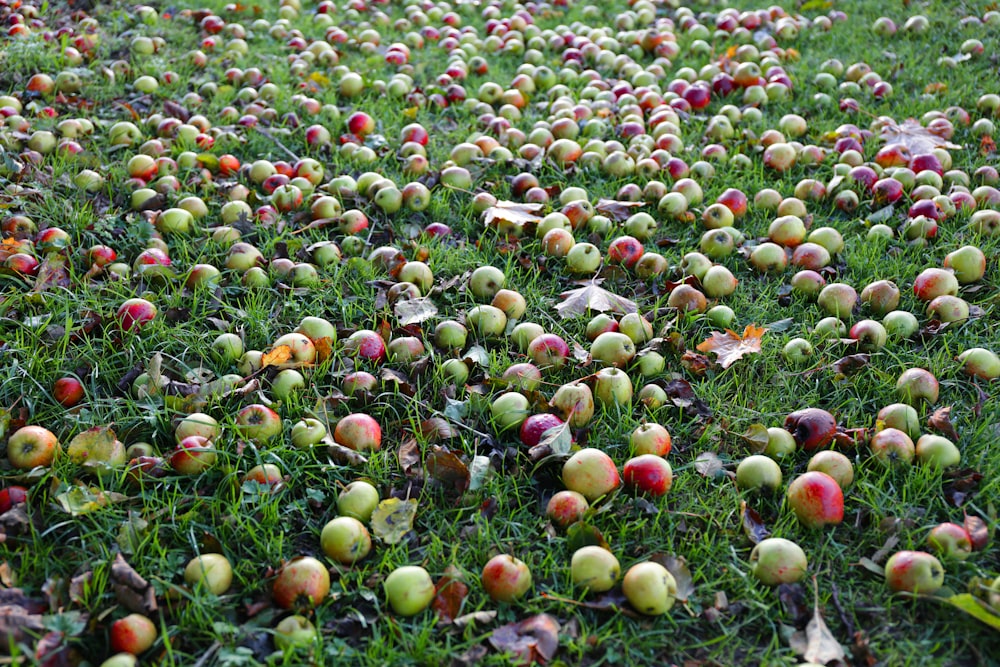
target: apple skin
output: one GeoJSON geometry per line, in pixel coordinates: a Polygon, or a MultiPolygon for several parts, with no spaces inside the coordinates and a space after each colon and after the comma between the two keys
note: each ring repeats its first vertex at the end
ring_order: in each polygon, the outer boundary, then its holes
{"type": "Polygon", "coordinates": [[[904,371],[899,377],[896,384],[896,390],[903,402],[913,405],[922,399],[931,404],[937,403],[939,395],[939,385],[935,376],[925,369],[917,368],[911,368],[904,371]]]}
{"type": "Polygon", "coordinates": [[[272,592],[272,599],[277,606],[284,609],[288,609],[300,604],[311,607],[321,604],[328,594],[330,589],[330,579],[328,570],[322,563],[313,557],[304,556],[293,559],[282,567],[273,583],[272,592]]]}
{"type": "Polygon", "coordinates": [[[533,363],[541,369],[553,369],[558,370],[564,366],[569,355],[569,347],[561,337],[555,334],[545,333],[533,339],[529,344],[527,352],[533,363]]]}
{"type": "Polygon", "coordinates": [[[209,415],[195,412],[186,416],[177,423],[174,432],[175,439],[178,443],[190,436],[195,435],[204,437],[211,440],[217,438],[221,433],[221,428],[217,421],[209,415]]]}
{"type": "Polygon", "coordinates": [[[110,631],[110,644],[113,651],[118,652],[124,652],[136,655],[144,652],[150,648],[156,640],[157,632],[155,624],[147,617],[138,613],[134,613],[117,620],[112,625],[110,631]]]}
{"type": "Polygon", "coordinates": [[[372,362],[379,363],[385,360],[386,356],[386,348],[385,343],[379,334],[374,331],[368,330],[358,330],[351,334],[345,342],[344,349],[347,354],[351,356],[355,356],[372,362]]]}
{"type": "Polygon", "coordinates": [[[139,664],[138,659],[132,654],[123,652],[110,657],[101,663],[100,667],[137,667],[139,664]]]}
{"type": "Polygon", "coordinates": [[[612,368],[603,368],[595,374],[594,395],[598,402],[607,406],[630,406],[633,394],[633,386],[630,377],[623,370],[612,368]]]}
{"type": "Polygon", "coordinates": [[[836,432],[837,425],[836,420],[828,411],[817,408],[807,408],[790,413],[786,418],[784,425],[785,429],[792,433],[797,444],[806,451],[813,451],[827,447],[831,443],[836,432]]]}
{"type": "Polygon", "coordinates": [[[787,490],[787,500],[790,507],[804,527],[812,529],[822,528],[827,525],[835,525],[842,522],[844,513],[844,501],[843,492],[833,477],[822,472],[813,471],[805,473],[792,481],[787,490]]]}
{"type": "Polygon", "coordinates": [[[337,499],[337,509],[340,516],[352,517],[363,522],[369,521],[380,500],[378,490],[369,482],[362,480],[358,480],[350,483],[341,490],[337,499]]]}
{"type": "Polygon", "coordinates": [[[558,411],[564,420],[568,419],[573,428],[583,428],[590,422],[594,414],[594,399],[590,386],[577,382],[562,385],[558,388],[549,404],[558,411]]]}
{"type": "Polygon", "coordinates": [[[185,581],[189,586],[194,587],[200,584],[204,589],[215,595],[222,595],[228,590],[232,582],[233,572],[230,562],[222,554],[209,553],[198,556],[190,560],[185,568],[183,576],[185,581]]]}
{"type": "Polygon", "coordinates": [[[53,433],[41,426],[29,425],[20,428],[9,437],[7,445],[7,453],[10,464],[15,468],[23,470],[29,470],[39,466],[47,467],[52,464],[57,454],[61,451],[59,441],[53,433]]]}
{"type": "Polygon", "coordinates": [[[831,476],[843,490],[851,486],[854,478],[853,465],[848,457],[841,453],[831,450],[823,450],[811,456],[806,470],[823,472],[831,476]]]}
{"type": "Polygon", "coordinates": [[[546,506],[545,516],[556,526],[560,528],[565,528],[574,523],[581,520],[590,507],[586,498],[578,492],[569,490],[564,490],[556,493],[550,498],[546,506]]]}
{"type": "Polygon", "coordinates": [[[575,453],[564,464],[562,474],[563,484],[570,490],[578,492],[586,498],[588,502],[592,502],[618,488],[621,481],[618,470],[610,456],[597,448],[584,448],[575,453]]]}
{"type": "Polygon", "coordinates": [[[633,456],[648,454],[664,457],[668,455],[672,447],[672,440],[669,431],[661,425],[656,423],[642,423],[630,434],[630,449],[633,456]]]}
{"type": "Polygon", "coordinates": [[[505,554],[500,554],[490,559],[483,568],[481,578],[484,589],[491,599],[500,602],[512,602],[524,596],[532,586],[532,576],[529,568],[524,562],[512,556],[505,554]]]}
{"type": "Polygon", "coordinates": [[[573,585],[593,593],[605,592],[612,589],[620,576],[621,569],[618,559],[609,551],[601,546],[589,545],[578,549],[572,554],[570,568],[573,585]]]}
{"type": "Polygon", "coordinates": [[[298,449],[306,449],[321,442],[327,434],[327,427],[319,420],[311,417],[307,417],[295,423],[291,430],[290,439],[293,446],[298,449]]]}
{"type": "Polygon", "coordinates": [[[275,646],[279,651],[284,651],[292,647],[301,647],[308,646],[316,641],[318,634],[316,628],[308,618],[300,615],[293,615],[282,619],[274,628],[274,640],[275,646]]]}
{"type": "Polygon", "coordinates": [[[904,403],[896,403],[885,407],[878,412],[877,421],[883,422],[884,426],[898,429],[910,436],[911,440],[919,437],[921,433],[921,425],[918,413],[912,406],[904,403]]]}
{"type": "Polygon", "coordinates": [[[789,540],[781,538],[767,538],[755,545],[750,555],[750,571],[758,580],[767,585],[772,586],[788,583],[795,583],[803,578],[808,568],[807,558],[800,546],[789,540]]]}
{"type": "Polygon", "coordinates": [[[777,460],[786,456],[790,456],[796,452],[798,445],[793,435],[785,429],[780,427],[770,427],[767,429],[768,435],[768,441],[764,447],[763,454],[773,459],[777,460]]]}
{"type": "Polygon", "coordinates": [[[953,523],[941,523],[934,527],[928,535],[927,542],[930,548],[945,558],[960,560],[967,560],[973,551],[971,537],[964,525],[953,523]]]}
{"type": "Polygon", "coordinates": [[[555,414],[547,413],[530,415],[521,425],[519,434],[522,444],[529,448],[536,446],[542,440],[544,433],[550,429],[555,428],[564,424],[563,420],[555,414]]]}
{"type": "Polygon", "coordinates": [[[886,465],[907,465],[911,463],[915,453],[915,446],[907,434],[900,430],[892,428],[885,428],[874,435],[869,442],[869,447],[875,457],[886,465]]]}
{"type": "Polygon", "coordinates": [[[626,573],[622,582],[623,592],[630,604],[639,612],[646,615],[661,615],[667,613],[675,603],[677,591],[676,581],[671,573],[664,567],[658,563],[647,561],[632,566],[626,573]]]}
{"type": "Polygon", "coordinates": [[[352,413],[339,420],[334,428],[333,436],[336,443],[356,451],[379,451],[381,444],[382,436],[381,427],[375,419],[364,413],[352,413]]]}
{"type": "Polygon", "coordinates": [[[519,427],[527,418],[530,413],[530,402],[524,395],[518,392],[506,392],[499,396],[491,403],[490,410],[493,423],[499,432],[519,427]]]}
{"type": "Polygon", "coordinates": [[[743,490],[765,490],[774,492],[782,485],[782,470],[773,459],[763,455],[752,455],[743,459],[736,468],[736,482],[738,487],[743,490]]]}
{"type": "Polygon", "coordinates": [[[893,590],[913,593],[932,594],[943,586],[944,574],[944,569],[939,560],[930,553],[919,551],[901,551],[896,553],[888,559],[885,565],[885,582],[893,590]]]}
{"type": "Polygon", "coordinates": [[[414,616],[428,607],[435,597],[435,586],[429,574],[422,566],[399,566],[385,578],[383,585],[383,589],[389,604],[395,613],[404,616],[414,616]]]}
{"type": "Polygon", "coordinates": [[[672,486],[673,476],[670,464],[663,458],[654,454],[643,454],[630,459],[624,465],[622,477],[626,485],[653,496],[659,497],[666,494],[672,486]]]}
{"type": "Polygon", "coordinates": [[[133,298],[125,301],[119,308],[117,312],[117,320],[120,326],[123,331],[129,331],[143,327],[154,319],[157,314],[157,310],[154,304],[144,299],[138,298],[133,298]]]}
{"type": "Polygon", "coordinates": [[[347,516],[339,516],[328,522],[322,530],[320,538],[321,548],[326,556],[343,565],[351,565],[365,558],[370,552],[372,544],[370,535],[364,524],[358,519],[347,516]]]}

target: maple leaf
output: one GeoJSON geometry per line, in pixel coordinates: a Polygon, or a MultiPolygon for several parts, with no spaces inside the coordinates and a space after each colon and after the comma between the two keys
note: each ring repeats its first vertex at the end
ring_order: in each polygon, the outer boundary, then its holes
{"type": "Polygon", "coordinates": [[[560,294],[565,300],[554,307],[564,319],[579,315],[585,315],[589,311],[628,313],[637,312],[637,306],[634,302],[610,292],[599,286],[603,279],[597,278],[591,280],[579,282],[582,287],[560,294]]]}
{"type": "Polygon", "coordinates": [[[594,208],[599,212],[607,215],[613,219],[619,221],[625,220],[632,215],[632,209],[643,206],[644,202],[620,201],[602,198],[594,208]]]}
{"type": "Polygon", "coordinates": [[[533,203],[519,203],[500,199],[495,205],[486,209],[483,214],[484,225],[503,229],[500,223],[506,223],[517,229],[522,228],[530,223],[538,223],[542,218],[538,214],[543,208],[543,204],[533,203]]]}
{"type": "Polygon", "coordinates": [[[895,144],[901,145],[908,149],[912,155],[930,154],[934,148],[940,147],[950,149],[962,149],[962,146],[950,142],[921,125],[919,121],[911,118],[901,124],[897,124],[893,121],[888,122],[882,127],[881,135],[887,146],[895,144]]]}
{"type": "Polygon", "coordinates": [[[725,369],[746,354],[757,353],[761,351],[762,336],[768,329],[751,324],[746,327],[742,336],[731,330],[727,329],[725,333],[713,332],[712,336],[698,345],[697,349],[702,352],[715,352],[717,356],[717,362],[725,369]]]}

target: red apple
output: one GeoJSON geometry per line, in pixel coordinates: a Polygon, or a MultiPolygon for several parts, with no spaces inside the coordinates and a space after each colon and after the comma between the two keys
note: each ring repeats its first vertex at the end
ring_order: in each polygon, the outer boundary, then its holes
{"type": "Polygon", "coordinates": [[[557,370],[565,365],[570,353],[568,345],[561,337],[555,334],[547,333],[533,339],[529,344],[527,352],[532,359],[535,365],[542,369],[550,368],[557,370]]]}
{"type": "Polygon", "coordinates": [[[623,477],[625,484],[638,490],[654,496],[662,496],[668,492],[672,484],[673,476],[670,464],[663,458],[654,454],[643,454],[630,459],[624,464],[623,477]]]}
{"type": "Polygon", "coordinates": [[[869,442],[869,446],[874,456],[887,465],[911,463],[915,455],[915,448],[914,444],[908,435],[902,431],[894,428],[885,428],[874,435],[869,442]]]}
{"type": "Polygon", "coordinates": [[[272,596],[274,602],[279,608],[288,609],[299,606],[312,607],[320,605],[328,595],[330,588],[330,579],[329,572],[323,564],[313,557],[303,556],[286,563],[279,571],[273,583],[272,596]]]}
{"type": "Polygon", "coordinates": [[[564,424],[563,420],[555,414],[547,413],[529,415],[521,424],[519,435],[522,443],[529,448],[536,446],[541,440],[545,432],[549,430],[560,426],[564,424]]]}
{"type": "Polygon", "coordinates": [[[562,474],[563,482],[569,490],[576,491],[592,502],[618,488],[620,481],[619,472],[612,459],[604,452],[595,448],[586,448],[578,451],[564,464],[562,474]]]}
{"type": "Polygon", "coordinates": [[[885,579],[888,586],[893,590],[913,593],[932,594],[942,587],[944,578],[944,569],[940,562],[931,554],[920,551],[901,551],[896,553],[888,559],[885,565],[885,579]]]}
{"type": "Polygon", "coordinates": [[[482,586],[491,599],[500,602],[512,602],[524,596],[532,586],[532,578],[530,570],[524,562],[510,555],[500,554],[490,559],[484,567],[481,576],[482,586]]]}
{"type": "Polygon", "coordinates": [[[356,451],[378,451],[381,445],[382,433],[379,423],[369,415],[361,413],[352,413],[338,421],[334,429],[334,440],[339,444],[356,451]]]}
{"type": "Polygon", "coordinates": [[[351,334],[345,342],[344,349],[348,355],[375,362],[381,362],[385,360],[386,356],[386,348],[385,343],[381,336],[374,331],[368,330],[358,330],[351,334]]]}
{"type": "Polygon", "coordinates": [[[113,651],[120,652],[125,652],[135,655],[142,653],[149,649],[155,641],[157,636],[156,625],[147,617],[138,613],[134,613],[117,620],[110,627],[110,644],[113,651]]]}
{"type": "Polygon", "coordinates": [[[202,473],[213,465],[217,458],[216,448],[213,442],[202,436],[188,436],[177,445],[169,460],[171,466],[177,473],[185,475],[194,475],[202,473]]]}
{"type": "Polygon", "coordinates": [[[245,407],[238,412],[236,420],[238,430],[242,436],[254,441],[263,442],[269,440],[282,432],[282,419],[274,410],[262,404],[252,404],[245,407]]]}
{"type": "Polygon", "coordinates": [[[822,472],[812,471],[803,474],[791,483],[787,491],[787,499],[789,505],[803,526],[814,529],[829,525],[839,524],[843,519],[844,511],[844,499],[842,490],[832,476],[822,472]]]}
{"type": "Polygon", "coordinates": [[[667,429],[658,423],[642,423],[630,434],[630,448],[633,456],[648,454],[664,457],[668,455],[672,447],[672,441],[671,436],[667,429]]]}
{"type": "Polygon", "coordinates": [[[816,408],[807,408],[789,414],[786,418],[784,428],[794,435],[796,443],[806,451],[811,451],[827,447],[832,441],[836,433],[837,427],[836,421],[832,414],[824,410],[816,408]]]}
{"type": "Polygon", "coordinates": [[[128,331],[142,327],[153,320],[157,314],[157,309],[155,305],[145,299],[137,298],[133,298],[125,301],[120,307],[117,312],[117,319],[123,331],[128,331]]]}
{"type": "Polygon", "coordinates": [[[934,527],[929,534],[927,540],[929,546],[936,552],[947,558],[951,558],[959,560],[966,560],[972,553],[972,542],[970,534],[964,525],[953,523],[941,523],[934,527]]]}
{"type": "Polygon", "coordinates": [[[85,393],[83,385],[77,377],[64,377],[57,380],[53,386],[53,397],[59,403],[65,407],[71,407],[77,405],[84,397],[85,393]]]}
{"type": "Polygon", "coordinates": [[[552,496],[546,506],[546,517],[557,527],[564,528],[583,519],[590,506],[585,497],[576,491],[564,490],[556,493],[552,496]]]}
{"type": "Polygon", "coordinates": [[[14,485],[0,489],[0,514],[4,514],[14,507],[26,503],[28,498],[27,491],[25,487],[14,485]]]}

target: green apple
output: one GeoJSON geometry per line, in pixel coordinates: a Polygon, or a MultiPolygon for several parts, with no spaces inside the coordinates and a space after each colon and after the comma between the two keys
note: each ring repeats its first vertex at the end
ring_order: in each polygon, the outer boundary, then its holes
{"type": "Polygon", "coordinates": [[[344,565],[351,565],[363,559],[369,554],[372,544],[370,535],[367,529],[359,519],[349,516],[340,516],[333,519],[326,524],[321,532],[320,545],[325,555],[337,562],[344,565]]]}
{"type": "Polygon", "coordinates": [[[613,588],[620,575],[620,565],[618,559],[608,550],[599,546],[589,545],[577,549],[573,554],[571,560],[571,577],[574,585],[596,593],[604,592],[613,588]]]}
{"type": "Polygon", "coordinates": [[[671,609],[675,602],[677,593],[676,581],[673,576],[666,568],[659,564],[651,561],[647,561],[632,566],[626,573],[622,582],[623,593],[631,605],[638,611],[646,615],[662,615],[671,609]]]}
{"type": "Polygon", "coordinates": [[[274,635],[275,647],[282,651],[292,647],[304,647],[313,644],[317,639],[318,633],[312,622],[306,617],[299,615],[293,615],[283,619],[275,626],[274,635]]]}
{"type": "Polygon", "coordinates": [[[758,543],[753,549],[750,556],[751,572],[758,580],[767,585],[774,585],[797,582],[803,578],[807,569],[807,558],[800,546],[789,540],[781,538],[767,538],[758,543]]]}
{"type": "Polygon", "coordinates": [[[751,455],[742,460],[737,467],[736,474],[737,485],[740,489],[749,490],[756,490],[761,489],[775,492],[782,484],[782,472],[779,466],[773,459],[763,455],[751,455]]]}
{"type": "Polygon", "coordinates": [[[367,481],[357,480],[344,487],[337,496],[337,510],[340,515],[354,518],[363,522],[369,521],[380,500],[378,490],[367,481]]]}
{"type": "Polygon", "coordinates": [[[299,449],[306,449],[321,442],[327,435],[327,428],[322,422],[314,418],[304,418],[293,425],[290,436],[293,446],[299,449]]]}
{"type": "Polygon", "coordinates": [[[435,587],[428,572],[421,566],[403,566],[397,568],[387,576],[383,584],[384,591],[387,599],[394,612],[403,616],[414,616],[428,607],[434,598],[435,594],[435,587]]]}
{"type": "Polygon", "coordinates": [[[944,568],[935,556],[921,551],[899,551],[889,558],[885,565],[885,579],[888,586],[893,590],[914,593],[932,594],[942,587],[944,579],[944,568]]]}
{"type": "Polygon", "coordinates": [[[194,587],[200,584],[203,588],[216,595],[221,595],[228,590],[232,582],[233,570],[228,560],[222,554],[208,553],[193,558],[187,565],[184,571],[184,580],[190,586],[194,587]]]}
{"type": "Polygon", "coordinates": [[[491,405],[491,416],[496,429],[501,432],[519,427],[530,413],[530,402],[524,395],[517,392],[506,392],[493,401],[491,405]]]}

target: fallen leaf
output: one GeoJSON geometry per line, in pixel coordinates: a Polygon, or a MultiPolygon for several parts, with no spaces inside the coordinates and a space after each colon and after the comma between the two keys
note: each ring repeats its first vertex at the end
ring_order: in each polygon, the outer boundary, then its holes
{"type": "Polygon", "coordinates": [[[421,467],[421,454],[418,442],[415,438],[409,438],[401,444],[397,454],[397,458],[404,475],[409,476],[418,475],[421,467]]]}
{"type": "Polygon", "coordinates": [[[498,627],[491,635],[489,641],[498,651],[511,654],[517,664],[528,665],[536,663],[545,664],[552,660],[558,648],[559,623],[555,618],[547,614],[541,614],[522,621],[498,627]]]}
{"type": "Polygon", "coordinates": [[[7,642],[15,644],[25,641],[41,632],[44,628],[43,617],[39,614],[30,613],[21,605],[0,605],[0,632],[7,642]]]}
{"type": "Polygon", "coordinates": [[[637,312],[637,305],[632,301],[614,294],[600,287],[601,277],[578,283],[582,287],[562,293],[563,302],[555,306],[556,311],[564,318],[587,315],[589,311],[608,312],[614,312],[626,314],[637,312]]]}
{"type": "Polygon", "coordinates": [[[125,607],[131,611],[149,616],[155,613],[158,608],[154,588],[127,563],[121,553],[118,553],[112,565],[110,576],[112,587],[119,602],[125,607]]]}
{"type": "Polygon", "coordinates": [[[832,367],[835,373],[835,379],[839,380],[855,374],[869,364],[870,358],[870,354],[852,354],[844,357],[833,363],[832,367]]]}
{"type": "Polygon", "coordinates": [[[371,518],[371,525],[372,531],[376,537],[386,544],[395,544],[401,541],[412,529],[412,525],[417,511],[418,503],[416,499],[401,500],[396,498],[387,498],[379,503],[371,518]]]}
{"type": "Polygon", "coordinates": [[[402,300],[395,302],[394,311],[400,326],[405,326],[422,322],[437,315],[438,311],[437,307],[429,297],[422,297],[413,299],[402,300]]]}
{"type": "Polygon", "coordinates": [[[600,530],[593,526],[582,521],[577,521],[569,526],[567,530],[566,540],[569,553],[572,553],[585,546],[598,546],[606,549],[610,549],[610,547],[600,530]]]}
{"type": "Polygon", "coordinates": [[[109,426],[97,426],[77,434],[70,442],[67,447],[67,455],[74,464],[82,465],[107,463],[113,455],[117,438],[115,433],[109,426]]]}
{"type": "Polygon", "coordinates": [[[456,627],[463,628],[472,625],[489,623],[496,619],[498,612],[494,610],[479,611],[466,614],[455,618],[453,622],[456,627]]]}
{"type": "Polygon", "coordinates": [[[834,660],[841,661],[845,659],[846,655],[842,646],[833,636],[826,624],[821,613],[818,596],[818,586],[814,575],[814,609],[812,617],[804,630],[793,634],[789,641],[791,648],[798,654],[803,657],[805,661],[824,665],[834,660]]]}
{"type": "Polygon", "coordinates": [[[716,360],[724,370],[746,354],[759,353],[761,350],[762,336],[768,329],[751,324],[746,327],[742,335],[728,329],[725,333],[713,332],[710,337],[696,347],[701,352],[714,352],[717,356],[716,360]]]}
{"type": "Polygon", "coordinates": [[[77,485],[62,493],[57,495],[55,499],[63,511],[73,516],[80,516],[103,508],[112,503],[122,502],[128,499],[124,494],[103,491],[99,489],[77,485]]]}
{"type": "Polygon", "coordinates": [[[286,345],[279,345],[262,355],[261,360],[261,367],[265,368],[269,366],[274,366],[287,363],[292,357],[292,351],[290,347],[286,345]]]}
{"type": "Polygon", "coordinates": [[[451,623],[457,618],[469,590],[468,586],[462,581],[460,572],[453,566],[448,566],[444,574],[438,581],[435,587],[435,596],[431,606],[437,614],[440,621],[444,623],[451,623]]]}
{"type": "Polygon", "coordinates": [[[885,140],[885,145],[900,145],[909,150],[912,156],[927,154],[931,153],[936,147],[961,150],[962,146],[952,143],[937,135],[921,125],[918,120],[911,118],[900,124],[892,122],[883,125],[880,136],[885,140]]]}
{"type": "Polygon", "coordinates": [[[543,218],[537,214],[543,210],[543,205],[535,203],[520,203],[504,200],[498,200],[495,205],[486,209],[483,213],[484,224],[488,227],[499,228],[501,222],[507,223],[517,229],[521,229],[527,225],[539,222],[543,218]]]}
{"type": "Polygon", "coordinates": [[[328,436],[321,441],[327,446],[327,453],[331,460],[339,465],[354,466],[362,466],[366,464],[368,460],[364,455],[354,450],[335,442],[328,436]]]}
{"type": "Polygon", "coordinates": [[[316,352],[316,360],[319,364],[331,357],[333,353],[333,340],[329,337],[323,337],[313,341],[316,352]]]}
{"type": "Polygon", "coordinates": [[[750,426],[746,432],[740,435],[740,438],[744,440],[749,446],[751,450],[756,453],[760,453],[765,450],[769,442],[769,434],[766,426],[759,423],[755,423],[750,426]]]}
{"type": "Polygon", "coordinates": [[[448,421],[440,417],[432,417],[420,423],[420,427],[421,433],[426,440],[433,441],[446,440],[454,437],[455,433],[454,429],[448,421]]]}
{"type": "Polygon", "coordinates": [[[690,416],[701,417],[710,417],[712,413],[711,409],[705,402],[698,398],[689,382],[683,379],[675,379],[670,381],[663,387],[668,397],[675,406],[679,407],[690,416]]]}
{"type": "Polygon", "coordinates": [[[460,495],[469,487],[470,475],[467,465],[453,452],[446,448],[434,445],[425,458],[425,466],[428,476],[438,482],[448,490],[460,495]]]}
{"type": "Polygon", "coordinates": [[[594,207],[595,210],[617,221],[623,221],[630,217],[633,213],[632,209],[638,208],[644,206],[644,202],[620,201],[602,198],[598,202],[594,207]]]}
{"type": "Polygon", "coordinates": [[[959,436],[950,420],[951,406],[945,406],[936,409],[928,419],[927,423],[929,427],[941,433],[954,442],[958,440],[959,436]]]}
{"type": "Polygon", "coordinates": [[[473,457],[469,467],[470,476],[469,491],[475,491],[479,489],[484,485],[492,470],[491,461],[488,456],[478,455],[473,457]]]}
{"type": "Polygon", "coordinates": [[[996,631],[1000,631],[1000,615],[987,604],[969,593],[953,595],[945,598],[940,598],[936,596],[929,596],[944,602],[982,622],[989,626],[996,631]]]}
{"type": "Polygon", "coordinates": [[[745,533],[750,541],[754,544],[758,544],[763,540],[770,536],[770,532],[759,513],[754,509],[748,506],[745,501],[741,501],[740,508],[741,522],[745,533]]]}
{"type": "Polygon", "coordinates": [[[569,417],[564,422],[543,432],[541,439],[536,447],[548,447],[552,454],[563,455],[568,454],[572,446],[573,442],[572,432],[569,417]]]}
{"type": "Polygon", "coordinates": [[[66,267],[66,259],[60,255],[50,253],[41,264],[38,268],[34,286],[32,291],[36,293],[44,291],[52,287],[69,287],[71,283],[69,273],[66,267]]]}
{"type": "Polygon", "coordinates": [[[678,556],[671,554],[652,554],[649,559],[658,563],[668,570],[675,579],[677,591],[675,596],[678,601],[685,604],[690,599],[695,590],[691,573],[686,560],[683,556],[678,556]]]}
{"type": "Polygon", "coordinates": [[[694,465],[697,472],[706,477],[713,478],[723,472],[724,468],[722,461],[715,452],[703,452],[697,456],[694,465]]]}

